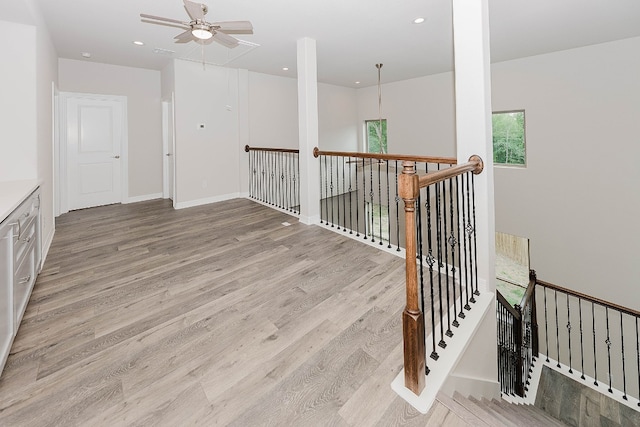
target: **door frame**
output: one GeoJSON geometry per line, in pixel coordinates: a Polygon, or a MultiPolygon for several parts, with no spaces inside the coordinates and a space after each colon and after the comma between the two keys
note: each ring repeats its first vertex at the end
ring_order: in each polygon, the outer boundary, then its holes
{"type": "Polygon", "coordinates": [[[128,197],[128,143],[127,100],[127,96],[97,94],[68,92],[59,92],[59,102],[58,129],[59,137],[56,142],[54,149],[54,158],[58,160],[55,165],[54,176],[58,183],[57,194],[54,194],[56,204],[59,208],[58,216],[69,211],[68,202],[68,176],[67,172],[68,168],[67,159],[67,120],[68,116],[67,107],[67,101],[70,99],[83,99],[100,100],[120,103],[122,108],[122,137],[120,151],[120,170],[121,192],[120,203],[127,203],[128,197]]]}
{"type": "Polygon", "coordinates": [[[163,199],[172,198],[174,208],[176,199],[175,160],[175,124],[174,101],[174,97],[172,93],[172,101],[162,101],[162,126],[163,148],[163,199]],[[170,167],[173,169],[172,182],[169,182],[170,175],[169,172],[170,167]],[[166,155],[171,152],[171,156],[166,155]],[[170,191],[170,186],[173,191],[170,191]],[[171,128],[171,135],[169,134],[171,128]]]}

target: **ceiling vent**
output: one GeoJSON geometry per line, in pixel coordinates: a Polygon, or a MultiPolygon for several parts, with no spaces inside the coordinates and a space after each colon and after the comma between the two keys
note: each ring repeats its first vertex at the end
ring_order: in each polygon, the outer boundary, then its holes
{"type": "Polygon", "coordinates": [[[156,48],[153,49],[153,53],[163,55],[170,55],[168,56],[175,54],[175,51],[170,50],[156,47],[156,48]]]}

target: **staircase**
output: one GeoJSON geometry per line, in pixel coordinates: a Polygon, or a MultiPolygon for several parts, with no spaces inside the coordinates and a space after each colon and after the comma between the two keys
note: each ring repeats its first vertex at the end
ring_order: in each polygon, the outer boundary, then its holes
{"type": "Polygon", "coordinates": [[[490,400],[483,398],[479,400],[472,397],[465,397],[456,392],[452,398],[443,393],[439,393],[434,404],[429,412],[427,426],[460,427],[464,426],[497,427],[537,427],[541,426],[550,427],[567,427],[564,423],[552,417],[533,405],[525,405],[513,404],[503,400],[494,399],[490,400]]]}

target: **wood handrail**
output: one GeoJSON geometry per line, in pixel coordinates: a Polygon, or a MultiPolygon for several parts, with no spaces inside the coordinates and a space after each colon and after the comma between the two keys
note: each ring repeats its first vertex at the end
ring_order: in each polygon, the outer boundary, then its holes
{"type": "Polygon", "coordinates": [[[500,292],[500,291],[496,289],[496,298],[499,303],[508,310],[511,315],[515,318],[519,320],[521,319],[521,313],[512,306],[500,292]]]}
{"type": "Polygon", "coordinates": [[[249,145],[245,145],[245,149],[244,147],[245,152],[249,152],[250,150],[257,151],[276,152],[295,153],[299,153],[299,149],[290,149],[278,148],[256,147],[250,147],[249,145]]]}
{"type": "Polygon", "coordinates": [[[582,293],[540,280],[536,280],[536,284],[541,286],[568,294],[581,299],[601,305],[605,307],[611,308],[626,314],[640,318],[640,312],[611,302],[587,295],[582,293]]]}
{"type": "Polygon", "coordinates": [[[535,291],[535,287],[536,279],[535,273],[532,269],[530,272],[530,280],[528,285],[519,304],[521,308],[524,308],[528,300],[529,302],[533,296],[535,291]]]}
{"type": "Polygon", "coordinates": [[[320,155],[331,156],[366,158],[380,160],[386,160],[409,161],[440,164],[447,164],[452,165],[457,164],[457,159],[452,157],[441,157],[417,156],[397,154],[383,154],[375,153],[353,152],[327,151],[322,151],[315,147],[313,153],[314,157],[319,157],[320,155]]]}
{"type": "Polygon", "coordinates": [[[467,172],[471,171],[475,174],[481,173],[484,167],[482,159],[476,155],[472,155],[467,163],[462,164],[438,171],[428,173],[419,177],[419,187],[424,188],[430,185],[449,179],[467,172]]]}

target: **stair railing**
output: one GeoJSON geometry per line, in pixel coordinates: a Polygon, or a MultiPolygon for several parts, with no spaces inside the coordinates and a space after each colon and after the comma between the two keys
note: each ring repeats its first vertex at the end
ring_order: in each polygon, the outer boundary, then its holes
{"type": "Polygon", "coordinates": [[[404,350],[404,375],[405,387],[419,395],[425,387],[425,378],[429,371],[426,356],[429,346],[431,359],[438,360],[438,349],[447,347],[447,341],[454,335],[452,327],[457,327],[479,294],[477,272],[474,177],[484,169],[481,157],[472,156],[467,163],[417,176],[415,161],[402,161],[402,173],[399,177],[398,196],[404,200],[406,264],[406,306],[402,315],[404,350]],[[426,330],[431,330],[431,340],[426,344],[425,335],[426,330]]]}
{"type": "Polygon", "coordinates": [[[619,393],[622,400],[629,401],[632,397],[640,408],[640,312],[620,305],[536,279],[536,298],[539,302],[538,317],[544,316],[544,328],[539,329],[541,343],[545,342],[544,351],[547,363],[555,357],[556,368],[565,370],[568,374],[579,374],[581,380],[590,382],[597,387],[604,385],[607,394],[613,395],[619,393]]]}
{"type": "Polygon", "coordinates": [[[398,187],[402,161],[409,161],[414,163],[417,170],[427,172],[442,170],[456,164],[456,159],[451,157],[429,157],[408,155],[355,152],[321,151],[316,147],[313,154],[320,161],[320,209],[321,223],[330,228],[341,231],[388,249],[394,249],[399,252],[404,245],[404,237],[405,227],[398,187]]]}
{"type": "Polygon", "coordinates": [[[537,279],[535,271],[531,270],[529,285],[520,304],[513,307],[498,293],[497,300],[499,381],[503,393],[525,396],[531,375],[532,364],[543,350],[546,362],[569,374],[579,376],[582,381],[591,382],[595,387],[606,386],[603,392],[613,395],[620,392],[619,397],[625,401],[635,400],[640,407],[640,312],[632,309],[537,279]],[[539,327],[538,319],[545,321],[543,327],[539,327]]]}
{"type": "Polygon", "coordinates": [[[512,306],[499,291],[496,291],[497,303],[496,307],[497,323],[498,369],[499,380],[502,393],[524,397],[529,387],[533,364],[538,355],[538,343],[537,320],[535,297],[535,288],[536,280],[535,271],[531,270],[529,277],[529,284],[519,304],[512,306]]]}
{"type": "Polygon", "coordinates": [[[296,214],[300,214],[300,192],[299,149],[255,147],[245,145],[245,152],[249,153],[249,197],[262,203],[288,211],[296,214]]]}

